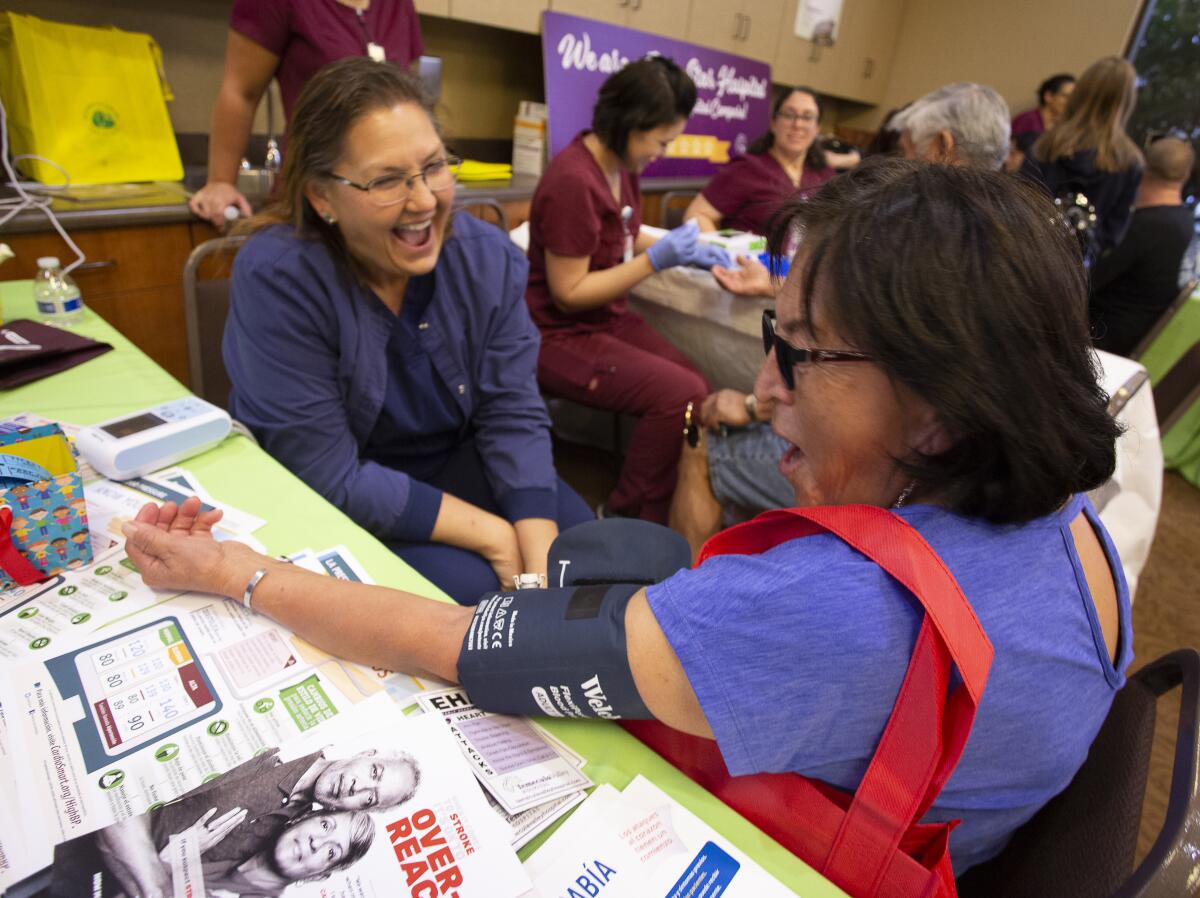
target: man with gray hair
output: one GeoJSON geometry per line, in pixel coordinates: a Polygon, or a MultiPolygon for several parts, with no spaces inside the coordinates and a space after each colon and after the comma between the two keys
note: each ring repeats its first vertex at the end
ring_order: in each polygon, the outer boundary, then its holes
{"type": "Polygon", "coordinates": [[[894,117],[888,128],[900,132],[900,145],[906,158],[992,170],[1002,168],[1009,151],[1010,133],[1010,111],[1003,98],[992,88],[972,82],[958,82],[940,88],[920,98],[894,117]]]}

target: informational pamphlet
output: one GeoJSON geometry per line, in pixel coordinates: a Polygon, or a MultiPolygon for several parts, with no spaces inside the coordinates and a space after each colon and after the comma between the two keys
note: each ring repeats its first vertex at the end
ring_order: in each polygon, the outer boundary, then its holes
{"type": "Polygon", "coordinates": [[[534,885],[524,898],[560,898],[571,894],[620,898],[779,898],[795,894],[763,870],[709,826],[640,775],[621,793],[609,784],[601,785],[524,865],[534,885]]]}
{"type": "Polygon", "coordinates": [[[593,782],[540,729],[536,729],[525,719],[486,712],[475,707],[461,688],[451,688],[417,695],[417,702],[425,712],[440,716],[449,727],[477,778],[508,815],[514,815],[590,786],[593,782]]]}
{"type": "Polygon", "coordinates": [[[52,845],[151,809],[240,764],[258,752],[342,717],[360,702],[384,689],[371,670],[330,657],[271,621],[223,598],[185,594],[72,642],[56,641],[36,661],[6,666],[0,692],[7,727],[0,783],[12,779],[22,814],[0,820],[0,855],[10,867],[0,875],[14,881],[49,864],[52,845]]]}
{"type": "Polygon", "coordinates": [[[34,659],[53,654],[61,645],[75,642],[108,623],[166,601],[179,592],[155,590],[145,585],[132,562],[125,556],[122,543],[97,555],[87,567],[53,576],[41,583],[0,593],[0,660],[34,659]]]}
{"type": "Polygon", "coordinates": [[[51,894],[106,896],[148,892],[148,877],[177,895],[287,894],[299,898],[391,898],[396,895],[513,898],[528,890],[529,880],[509,843],[504,825],[492,814],[445,726],[432,717],[405,718],[394,706],[371,703],[376,725],[356,736],[339,733],[331,746],[318,734],[274,748],[159,809],[64,844],[56,849],[51,894]]]}

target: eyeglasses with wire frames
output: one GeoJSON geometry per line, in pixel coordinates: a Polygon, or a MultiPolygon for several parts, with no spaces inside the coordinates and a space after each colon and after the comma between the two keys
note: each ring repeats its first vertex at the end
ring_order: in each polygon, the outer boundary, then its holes
{"type": "Polygon", "coordinates": [[[869,354],[848,350],[800,349],[785,341],[777,332],[775,310],[768,309],[763,312],[762,323],[764,351],[768,356],[774,348],[776,360],[781,377],[789,390],[795,389],[795,366],[800,365],[830,362],[834,363],[875,361],[874,357],[869,354]]]}
{"type": "Polygon", "coordinates": [[[449,189],[455,184],[461,159],[452,155],[448,155],[425,165],[416,175],[403,172],[387,174],[373,179],[365,184],[361,184],[331,172],[327,173],[327,177],[336,182],[354,188],[367,194],[369,201],[378,206],[390,206],[405,203],[411,197],[416,181],[421,179],[429,190],[435,193],[449,189]]]}

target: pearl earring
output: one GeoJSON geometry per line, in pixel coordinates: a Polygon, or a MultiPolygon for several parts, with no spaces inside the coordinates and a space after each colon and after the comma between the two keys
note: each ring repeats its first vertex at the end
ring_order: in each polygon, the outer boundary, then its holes
{"type": "Polygon", "coordinates": [[[336,221],[336,219],[332,213],[327,213],[322,216],[324,221],[328,224],[333,225],[336,221]]]}

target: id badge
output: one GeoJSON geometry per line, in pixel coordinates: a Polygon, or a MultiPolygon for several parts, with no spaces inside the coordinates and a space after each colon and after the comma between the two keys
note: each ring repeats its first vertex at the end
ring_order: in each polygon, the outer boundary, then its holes
{"type": "Polygon", "coordinates": [[[624,241],[623,262],[630,262],[634,257],[634,240],[632,235],[627,231],[625,235],[624,241]]]}

